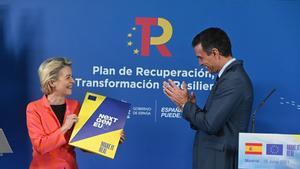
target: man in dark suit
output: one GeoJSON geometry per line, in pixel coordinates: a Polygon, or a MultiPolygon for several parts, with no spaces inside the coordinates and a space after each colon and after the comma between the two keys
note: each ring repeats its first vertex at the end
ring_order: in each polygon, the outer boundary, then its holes
{"type": "Polygon", "coordinates": [[[179,107],[183,110],[183,117],[189,122],[192,129],[196,130],[193,148],[193,169],[237,169],[238,145],[238,136],[239,132],[246,132],[251,112],[253,100],[253,89],[251,81],[245,71],[241,62],[232,57],[231,46],[229,38],[225,32],[218,28],[208,28],[194,37],[192,44],[200,65],[206,66],[210,73],[216,73],[217,78],[203,109],[196,105],[196,99],[194,93],[189,94],[187,90],[185,82],[183,82],[181,88],[177,87],[172,80],[164,83],[163,89],[165,94],[179,107]]]}

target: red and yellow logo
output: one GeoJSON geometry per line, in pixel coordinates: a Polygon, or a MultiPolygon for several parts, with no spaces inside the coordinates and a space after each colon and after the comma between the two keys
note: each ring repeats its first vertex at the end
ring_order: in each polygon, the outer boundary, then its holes
{"type": "Polygon", "coordinates": [[[245,146],[245,154],[260,155],[262,154],[262,143],[246,143],[245,146]]]}
{"type": "MultiPolygon", "coordinates": [[[[150,54],[150,45],[155,45],[158,50],[161,56],[168,57],[172,55],[170,51],[167,47],[166,44],[171,38],[173,33],[173,29],[171,24],[167,19],[161,18],[136,17],[135,21],[135,25],[141,27],[141,51],[137,50],[139,49],[134,49],[133,52],[135,54],[139,54],[139,52],[141,56],[149,56],[150,54]],[[162,34],[159,36],[155,37],[151,36],[151,26],[157,26],[161,28],[162,28],[162,34]]],[[[128,44],[128,46],[132,46],[134,42],[130,41],[126,44],[128,44]]],[[[132,37],[132,33],[128,33],[128,38],[132,37]]],[[[135,31],[137,27],[133,27],[132,30],[135,31]]]]}

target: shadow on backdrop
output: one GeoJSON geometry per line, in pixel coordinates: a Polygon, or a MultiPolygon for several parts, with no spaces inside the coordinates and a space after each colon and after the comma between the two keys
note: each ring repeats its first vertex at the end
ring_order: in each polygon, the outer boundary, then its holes
{"type": "Polygon", "coordinates": [[[17,35],[14,40],[13,36],[9,36],[10,31],[13,26],[9,21],[11,15],[10,6],[1,5],[0,8],[0,50],[1,60],[0,73],[1,81],[0,85],[1,91],[1,99],[0,110],[1,114],[0,121],[0,128],[3,128],[7,138],[14,153],[12,154],[5,154],[0,157],[0,166],[6,168],[24,168],[24,166],[29,166],[31,159],[31,154],[32,150],[27,147],[31,148],[26,125],[26,114],[25,112],[27,103],[29,102],[28,97],[29,92],[28,87],[30,83],[28,75],[28,69],[29,69],[34,56],[36,53],[34,45],[37,41],[37,37],[40,39],[36,31],[41,20],[41,15],[32,15],[28,10],[22,11],[16,15],[18,17],[17,30],[17,35]]]}

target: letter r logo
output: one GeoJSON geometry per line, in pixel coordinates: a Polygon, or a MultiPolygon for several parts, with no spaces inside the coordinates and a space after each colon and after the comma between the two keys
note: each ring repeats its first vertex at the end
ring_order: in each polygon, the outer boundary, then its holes
{"type": "Polygon", "coordinates": [[[134,24],[139,25],[142,27],[141,32],[142,32],[141,49],[141,55],[144,56],[149,56],[150,45],[155,45],[161,55],[167,57],[171,56],[171,52],[168,49],[165,44],[171,39],[173,31],[172,26],[169,21],[163,18],[155,18],[137,17],[134,24]],[[162,28],[163,32],[160,37],[151,37],[150,34],[150,27],[152,26],[159,26],[162,28]]]}

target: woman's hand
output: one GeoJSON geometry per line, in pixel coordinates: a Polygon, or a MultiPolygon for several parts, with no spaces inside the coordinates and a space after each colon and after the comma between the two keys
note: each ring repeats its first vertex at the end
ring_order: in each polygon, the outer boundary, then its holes
{"type": "Polygon", "coordinates": [[[64,133],[68,131],[70,129],[71,129],[75,122],[76,123],[78,120],[78,118],[76,114],[71,114],[67,116],[65,122],[61,128],[62,133],[64,133]]]}
{"type": "Polygon", "coordinates": [[[122,130],[120,139],[119,143],[123,143],[125,140],[125,134],[124,130],[122,130]]]}

